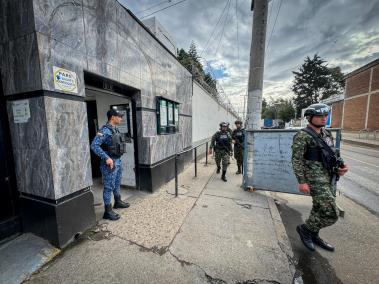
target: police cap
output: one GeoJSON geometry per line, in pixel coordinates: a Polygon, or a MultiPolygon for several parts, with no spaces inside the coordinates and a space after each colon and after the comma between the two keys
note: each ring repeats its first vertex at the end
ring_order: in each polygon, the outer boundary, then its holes
{"type": "Polygon", "coordinates": [[[320,103],[316,103],[318,104],[314,104],[310,105],[305,111],[304,114],[305,118],[307,116],[319,116],[327,114],[329,114],[330,110],[330,108],[328,105],[320,103]]]}
{"type": "Polygon", "coordinates": [[[113,116],[123,117],[123,114],[118,111],[115,109],[111,109],[107,112],[107,116],[108,120],[113,116]]]}

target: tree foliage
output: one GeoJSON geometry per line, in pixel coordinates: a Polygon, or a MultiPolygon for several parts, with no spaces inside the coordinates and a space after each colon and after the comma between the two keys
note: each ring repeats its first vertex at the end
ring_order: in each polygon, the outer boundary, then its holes
{"type": "Polygon", "coordinates": [[[291,100],[289,99],[279,99],[269,102],[268,102],[264,99],[262,103],[262,118],[267,119],[279,119],[285,121],[283,122],[288,122],[292,119],[295,118],[295,109],[291,100]]]}
{"type": "Polygon", "coordinates": [[[331,68],[327,67],[326,61],[316,54],[312,57],[314,58],[306,57],[303,64],[299,69],[299,71],[292,71],[295,76],[291,89],[295,94],[294,103],[296,108],[297,116],[300,117],[302,108],[303,109],[314,103],[318,103],[319,101],[341,93],[343,92],[344,84],[343,74],[341,71],[340,67],[331,68]]]}
{"type": "Polygon", "coordinates": [[[200,84],[208,86],[217,93],[217,82],[210,73],[205,72],[202,65],[199,60],[199,57],[197,53],[197,49],[195,43],[192,41],[190,47],[187,53],[184,49],[179,49],[177,57],[179,61],[194,77],[200,84]]]}

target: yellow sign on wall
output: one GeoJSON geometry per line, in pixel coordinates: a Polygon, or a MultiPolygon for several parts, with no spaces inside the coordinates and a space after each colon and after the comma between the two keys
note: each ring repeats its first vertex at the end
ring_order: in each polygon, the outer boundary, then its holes
{"type": "Polygon", "coordinates": [[[54,85],[55,89],[58,90],[66,92],[74,93],[78,93],[78,91],[77,76],[75,72],[65,69],[54,66],[53,65],[54,85]]]}

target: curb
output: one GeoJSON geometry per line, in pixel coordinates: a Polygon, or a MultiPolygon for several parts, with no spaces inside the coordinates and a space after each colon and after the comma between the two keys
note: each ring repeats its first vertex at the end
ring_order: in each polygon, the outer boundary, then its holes
{"type": "Polygon", "coordinates": [[[363,146],[375,149],[379,149],[379,145],[368,143],[363,142],[354,140],[342,139],[341,141],[348,144],[363,146]]]}
{"type": "Polygon", "coordinates": [[[271,195],[271,192],[265,191],[268,202],[269,208],[273,222],[275,231],[278,241],[280,247],[283,252],[287,257],[289,264],[289,270],[294,279],[294,283],[298,283],[299,279],[296,280],[295,277],[296,268],[294,262],[294,255],[290,241],[285,229],[282,219],[275,203],[274,199],[271,195]]]}

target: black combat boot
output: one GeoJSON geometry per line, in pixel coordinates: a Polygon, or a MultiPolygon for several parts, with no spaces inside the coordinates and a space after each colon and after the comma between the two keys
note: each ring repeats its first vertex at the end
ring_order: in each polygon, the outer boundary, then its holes
{"type": "Polygon", "coordinates": [[[227,182],[226,176],[224,175],[226,175],[226,171],[224,170],[223,169],[221,179],[225,182],[227,182]]]}
{"type": "Polygon", "coordinates": [[[238,165],[238,169],[236,173],[237,174],[241,174],[241,165],[238,165]]]}
{"type": "Polygon", "coordinates": [[[119,219],[120,217],[120,215],[116,213],[112,210],[112,206],[110,203],[109,205],[105,205],[105,211],[103,217],[103,219],[106,219],[114,221],[119,219]]]}
{"type": "Polygon", "coordinates": [[[328,243],[322,239],[320,238],[318,233],[312,233],[312,239],[314,243],[315,244],[324,249],[328,251],[334,252],[335,250],[334,246],[328,243]]]}
{"type": "Polygon", "coordinates": [[[312,251],[315,251],[314,242],[313,244],[312,237],[312,233],[304,224],[302,225],[298,225],[296,229],[305,247],[312,251]]]}
{"type": "Polygon", "coordinates": [[[218,165],[216,172],[218,175],[220,172],[221,167],[219,167],[218,165]]]}
{"type": "Polygon", "coordinates": [[[131,205],[130,204],[121,200],[121,196],[114,196],[115,202],[113,208],[117,208],[115,209],[122,208],[127,208],[131,205]]]}

